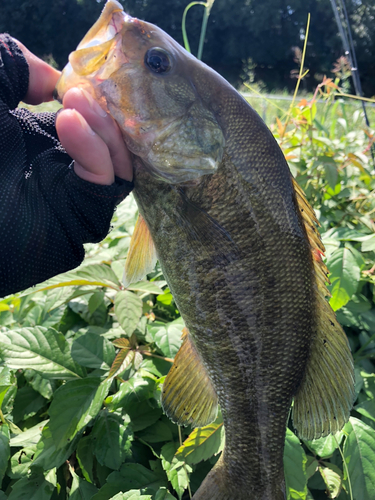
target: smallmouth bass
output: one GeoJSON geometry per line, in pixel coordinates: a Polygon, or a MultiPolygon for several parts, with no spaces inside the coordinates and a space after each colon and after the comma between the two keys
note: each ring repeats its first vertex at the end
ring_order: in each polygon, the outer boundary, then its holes
{"type": "Polygon", "coordinates": [[[70,57],[56,88],[59,99],[71,86],[84,86],[115,119],[133,156],[135,196],[140,212],[126,266],[125,279],[127,283],[138,280],[152,269],[156,253],[186,326],[182,344],[164,384],[162,402],[166,415],[181,425],[204,426],[216,418],[218,403],[222,411],[226,436],[225,448],[219,460],[195,494],[193,500],[282,500],[286,499],[283,464],[283,451],[287,421],[293,399],[293,423],[300,437],[310,439],[337,432],[348,419],[354,396],[354,369],[347,339],[326,299],[327,270],[320,257],[324,249],[315,226],[317,221],[301,190],[294,181],[281,151],[269,130],[248,103],[218,74],[188,53],[176,42],[156,26],[128,16],[116,0],[109,0],[101,16],[70,57]]]}

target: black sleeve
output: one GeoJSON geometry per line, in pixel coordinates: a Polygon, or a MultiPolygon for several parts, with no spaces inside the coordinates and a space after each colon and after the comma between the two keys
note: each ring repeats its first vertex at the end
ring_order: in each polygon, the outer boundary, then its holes
{"type": "Polygon", "coordinates": [[[72,160],[59,143],[54,125],[55,113],[34,114],[24,109],[15,109],[27,91],[29,73],[27,63],[18,47],[8,35],[0,35],[0,251],[0,297],[22,290],[60,273],[72,269],[80,264],[84,257],[83,243],[100,241],[107,235],[115,206],[131,191],[133,184],[117,178],[111,186],[96,185],[80,179],[71,167],[72,160]]]}

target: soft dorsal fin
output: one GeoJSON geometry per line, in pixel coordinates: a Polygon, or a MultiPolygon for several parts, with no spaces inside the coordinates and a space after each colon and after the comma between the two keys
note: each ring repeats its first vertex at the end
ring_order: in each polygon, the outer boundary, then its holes
{"type": "Polygon", "coordinates": [[[157,260],[156,250],[149,230],[145,221],[141,214],[139,213],[131,240],[123,277],[123,283],[125,287],[132,283],[139,281],[147,274],[151,272],[154,268],[157,260]]]}
{"type": "Polygon", "coordinates": [[[326,285],[329,272],[322,259],[325,249],[315,225],[318,223],[314,212],[297,182],[293,179],[296,196],[309,241],[313,260],[316,283],[315,294],[315,300],[316,314],[315,318],[316,334],[311,343],[309,359],[307,363],[304,379],[295,397],[292,415],[294,425],[300,437],[308,440],[315,439],[340,431],[348,420],[355,396],[354,385],[354,366],[349,344],[345,333],[337,320],[334,312],[325,297],[330,295],[326,285]]]}
{"type": "Polygon", "coordinates": [[[174,362],[164,382],[162,394],[162,405],[165,413],[173,421],[179,425],[191,425],[194,427],[202,427],[209,424],[216,419],[218,408],[218,402],[216,393],[206,370],[186,328],[184,328],[183,335],[183,343],[175,357],[174,362]]]}

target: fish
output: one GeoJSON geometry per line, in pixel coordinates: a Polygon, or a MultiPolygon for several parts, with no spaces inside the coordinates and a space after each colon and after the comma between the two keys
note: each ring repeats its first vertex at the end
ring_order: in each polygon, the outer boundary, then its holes
{"type": "Polygon", "coordinates": [[[225,429],[225,447],[218,461],[194,495],[195,500],[286,500],[283,455],[286,430],[291,410],[294,428],[301,439],[310,440],[338,432],[347,421],[355,398],[353,360],[347,338],[327,300],[328,271],[322,257],[324,250],[317,227],[318,221],[302,190],[292,176],[281,149],[265,124],[242,96],[219,74],[189,53],[156,25],[128,16],[117,1],[109,0],[100,17],[71,55],[55,90],[59,98],[72,86],[83,86],[117,122],[133,158],[134,172],[134,195],[140,214],[133,235],[125,270],[125,285],[143,278],[153,267],[157,257],[185,324],[181,346],[163,386],[162,403],[165,413],[176,423],[200,428],[215,420],[220,405],[225,429]]]}

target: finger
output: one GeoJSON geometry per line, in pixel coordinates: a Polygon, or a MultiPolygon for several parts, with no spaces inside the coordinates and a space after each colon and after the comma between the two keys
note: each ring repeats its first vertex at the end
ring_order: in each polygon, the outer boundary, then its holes
{"type": "Polygon", "coordinates": [[[64,109],[56,116],[56,129],[61,143],[69,155],[75,160],[74,165],[74,170],[77,175],[85,180],[96,184],[109,185],[114,182],[114,174],[111,157],[107,146],[103,140],[90,127],[80,113],[73,109],[64,109]]]}
{"type": "Polygon", "coordinates": [[[35,105],[53,100],[53,91],[60,74],[60,72],[53,68],[33,54],[20,42],[16,39],[14,39],[22,51],[29,65],[29,82],[28,91],[24,99],[24,102],[35,105]]]}
{"type": "Polygon", "coordinates": [[[131,181],[133,176],[133,171],[130,153],[125,144],[119,127],[109,114],[101,108],[88,92],[80,88],[71,88],[65,95],[63,101],[64,107],[76,109],[80,113],[95,132],[101,137],[108,147],[112,161],[115,175],[121,178],[131,181]]]}

